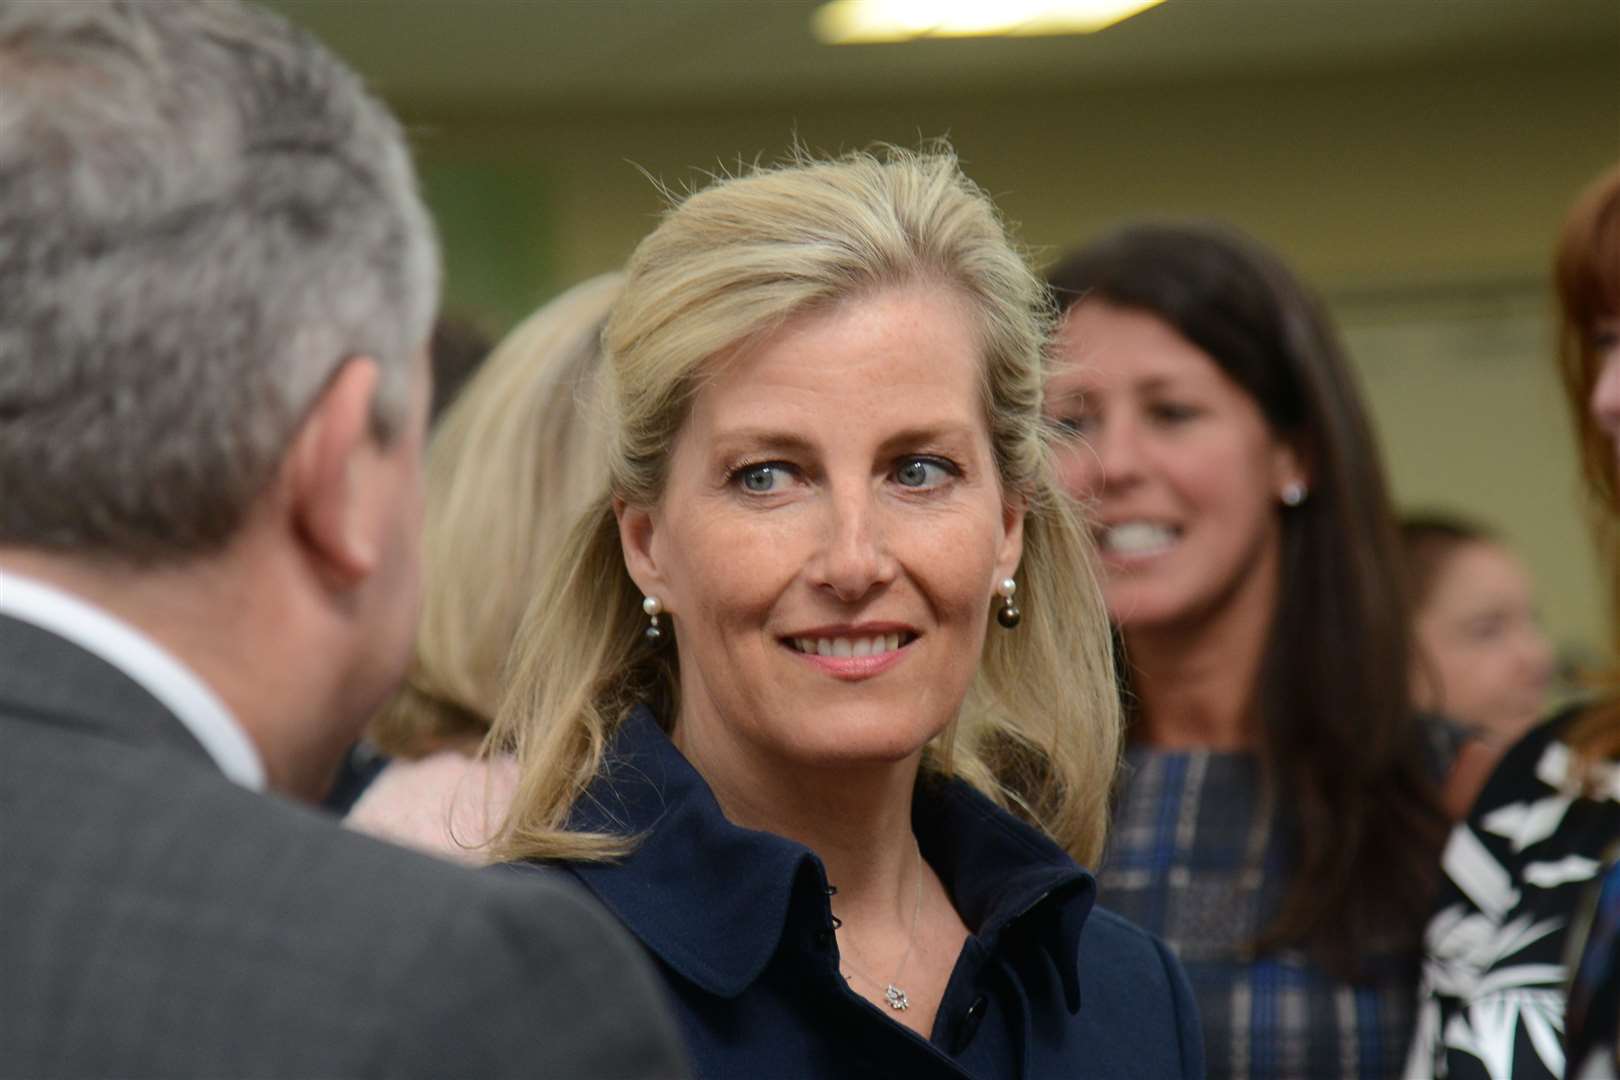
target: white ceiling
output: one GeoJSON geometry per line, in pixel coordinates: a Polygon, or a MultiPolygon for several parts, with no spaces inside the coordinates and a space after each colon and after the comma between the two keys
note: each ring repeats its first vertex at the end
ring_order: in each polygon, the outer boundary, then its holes
{"type": "Polygon", "coordinates": [[[1098,83],[1125,85],[1436,64],[1526,62],[1580,54],[1614,56],[1620,101],[1620,0],[1172,0],[1096,35],[1047,38],[943,40],[907,44],[829,47],[814,41],[808,23],[818,0],[269,0],[270,5],[309,27],[401,106],[505,110],[683,108],[972,93],[1029,92],[1098,83]]]}

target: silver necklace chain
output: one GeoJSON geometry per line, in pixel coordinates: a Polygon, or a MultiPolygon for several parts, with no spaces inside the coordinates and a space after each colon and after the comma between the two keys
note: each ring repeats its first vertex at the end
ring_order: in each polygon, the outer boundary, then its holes
{"type": "MultiPolygon", "coordinates": [[[[885,984],[858,970],[841,955],[843,966],[851,975],[855,975],[874,987],[882,986],[885,999],[893,1011],[906,1011],[909,1007],[909,998],[906,991],[898,984],[914,949],[921,907],[923,874],[920,846],[916,846],[916,881],[914,907],[907,947],[891,979],[885,984]]],[[[845,975],[846,983],[850,975],[845,975]]]]}

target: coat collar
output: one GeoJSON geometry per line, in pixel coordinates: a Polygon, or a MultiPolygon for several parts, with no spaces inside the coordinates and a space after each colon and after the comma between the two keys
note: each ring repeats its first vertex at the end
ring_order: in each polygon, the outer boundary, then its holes
{"type": "MultiPolygon", "coordinates": [[[[626,718],[608,751],[603,770],[574,808],[569,828],[637,837],[632,853],[614,863],[573,863],[569,869],[669,967],[713,995],[735,998],[757,979],[779,947],[795,895],[803,896],[828,917],[825,869],[813,851],[795,841],[733,825],[724,816],[708,785],[667,737],[649,708],[639,707],[626,718]]],[[[1079,1009],[1078,939],[1095,897],[1095,880],[1046,837],[999,808],[962,781],[928,778],[919,782],[913,805],[913,823],[923,855],[948,889],[961,917],[989,952],[1016,926],[1046,952],[1060,975],[1070,1011],[1079,1009]]]]}
{"type": "Polygon", "coordinates": [[[108,661],[53,632],[0,613],[0,690],[0,709],[20,720],[71,728],[130,743],[158,743],[208,762],[208,752],[173,714],[147,690],[108,661]]]}

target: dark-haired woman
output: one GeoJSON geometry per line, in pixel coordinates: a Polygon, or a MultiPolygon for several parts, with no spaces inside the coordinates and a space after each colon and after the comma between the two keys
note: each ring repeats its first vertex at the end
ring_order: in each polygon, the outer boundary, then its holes
{"type": "MultiPolygon", "coordinates": [[[[1532,731],[1506,753],[1465,822],[1454,831],[1444,854],[1445,879],[1438,909],[1427,930],[1422,1019],[1413,1047],[1412,1072],[1452,1080],[1481,1078],[1609,1080],[1620,1074],[1615,1038],[1620,1012],[1620,970],[1613,961],[1620,878],[1613,869],[1596,898],[1593,885],[1620,850],[1620,703],[1605,697],[1565,710],[1532,731]],[[1595,928],[1588,956],[1571,972],[1588,921],[1595,928]],[[1566,988],[1574,977],[1566,1019],[1566,988]]],[[[1561,319],[1562,375],[1578,438],[1587,498],[1609,580],[1612,611],[1620,614],[1620,576],[1616,576],[1615,545],[1620,536],[1620,500],[1616,480],[1620,449],[1620,167],[1600,179],[1572,208],[1559,241],[1555,272],[1561,319]]]]}
{"type": "Polygon", "coordinates": [[[1354,383],[1322,309],[1276,258],[1238,234],[1213,226],[1178,224],[1126,227],[1064,260],[1048,276],[1063,313],[1047,404],[1051,419],[1076,434],[1062,465],[1065,488],[1088,503],[1106,568],[1106,599],[1122,651],[1131,740],[1100,885],[1104,900],[1168,941],[1187,967],[1202,1017],[1210,1076],[1384,1077],[1400,1071],[1413,1024],[1420,935],[1446,823],[1438,789],[1451,752],[1414,717],[1408,698],[1408,634],[1395,534],[1377,451],[1354,383]]]}

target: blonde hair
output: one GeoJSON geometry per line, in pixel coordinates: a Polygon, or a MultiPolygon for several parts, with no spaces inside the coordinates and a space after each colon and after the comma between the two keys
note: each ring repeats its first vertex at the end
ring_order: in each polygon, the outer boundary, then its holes
{"type": "MultiPolygon", "coordinates": [[[[948,148],[919,153],[890,149],[817,162],[798,154],[790,163],[720,180],[675,205],[631,257],[624,292],[605,333],[603,403],[611,417],[610,492],[633,505],[652,506],[663,490],[670,448],[714,359],[747,347],[795,316],[888,286],[919,284],[952,290],[966,301],[985,358],[983,389],[988,424],[1003,491],[1027,504],[1019,594],[1024,620],[1014,632],[990,629],[976,678],[956,719],[924,753],[924,771],[960,778],[1039,825],[1082,862],[1095,860],[1105,838],[1108,792],[1117,762],[1120,720],[1109,628],[1087,532],[1056,486],[1040,408],[1051,306],[984,193],[963,175],[948,148]]],[[[677,715],[679,688],[673,649],[644,641],[641,597],[626,570],[609,494],[605,493],[580,520],[537,598],[514,649],[512,675],[491,735],[491,747],[515,751],[521,772],[512,812],[493,843],[498,857],[602,860],[627,851],[630,837],[567,831],[570,810],[603,769],[607,746],[627,711],[646,701],[667,725],[677,715]]]]}
{"type": "Polygon", "coordinates": [[[579,284],[532,313],[499,344],[445,414],[430,447],[427,469],[424,597],[413,658],[405,684],[373,721],[370,734],[382,749],[397,756],[420,757],[459,739],[483,739],[494,716],[505,661],[528,600],[544,572],[561,558],[570,523],[608,483],[606,441],[592,409],[603,323],[621,285],[622,275],[608,273],[579,284]]]}

